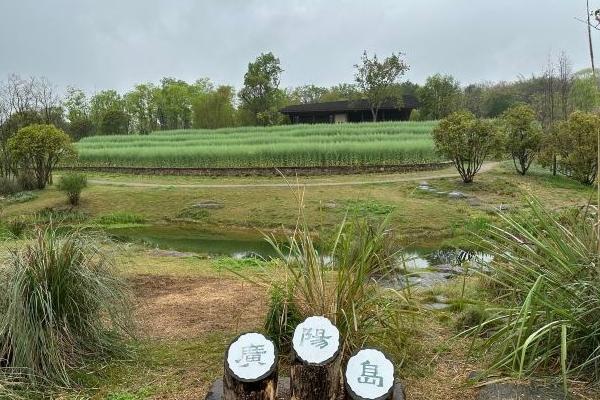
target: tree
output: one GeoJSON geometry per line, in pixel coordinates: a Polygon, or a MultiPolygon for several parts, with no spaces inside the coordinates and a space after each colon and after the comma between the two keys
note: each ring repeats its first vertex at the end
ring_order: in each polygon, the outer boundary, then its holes
{"type": "Polygon", "coordinates": [[[290,104],[309,104],[321,102],[323,97],[328,93],[328,89],[324,87],[321,87],[313,85],[304,85],[293,89],[286,93],[288,102],[290,104]]]}
{"type": "Polygon", "coordinates": [[[90,105],[88,101],[85,93],[80,89],[72,87],[68,87],[66,91],[65,97],[63,101],[63,106],[66,110],[66,115],[67,119],[71,122],[81,119],[89,118],[90,112],[90,105]]]}
{"type": "Polygon", "coordinates": [[[96,129],[91,119],[85,117],[74,120],[68,124],[67,131],[71,138],[76,141],[86,137],[93,136],[95,133],[96,129]]]}
{"type": "Polygon", "coordinates": [[[202,95],[212,88],[211,84],[205,80],[197,81],[193,86],[184,81],[171,78],[163,78],[161,81],[161,87],[157,94],[157,114],[161,129],[189,129],[192,125],[192,105],[196,96],[202,95]]]}
{"type": "Polygon", "coordinates": [[[33,84],[33,96],[42,118],[44,124],[49,124],[60,125],[63,121],[64,111],[61,106],[61,102],[57,93],[54,85],[45,78],[40,78],[38,79],[34,79],[33,84]]]}
{"type": "Polygon", "coordinates": [[[488,86],[484,93],[483,100],[483,116],[490,118],[495,118],[499,116],[512,106],[524,100],[523,99],[519,99],[518,92],[516,85],[503,82],[501,82],[494,85],[488,86]]]}
{"type": "Polygon", "coordinates": [[[464,88],[462,99],[462,104],[463,108],[473,113],[476,117],[480,118],[484,116],[483,100],[486,86],[482,84],[471,84],[464,88]]]}
{"type": "Polygon", "coordinates": [[[451,160],[457,169],[464,183],[471,183],[475,175],[480,169],[484,161],[498,144],[498,139],[496,130],[492,122],[486,120],[478,119],[470,112],[463,111],[456,112],[443,119],[433,131],[433,139],[437,152],[451,160]]]}
{"type": "Polygon", "coordinates": [[[233,105],[234,93],[234,88],[230,86],[219,86],[217,89],[196,98],[192,107],[193,117],[193,127],[203,129],[213,129],[234,126],[236,121],[235,109],[233,105]]]}
{"type": "Polygon", "coordinates": [[[600,105],[600,93],[596,79],[593,74],[586,69],[575,74],[572,84],[569,96],[572,107],[576,110],[590,112],[596,110],[600,105]]]}
{"type": "Polygon", "coordinates": [[[20,129],[8,142],[10,152],[16,164],[22,173],[34,175],[38,189],[43,189],[50,180],[51,174],[57,163],[75,156],[76,152],[68,135],[61,130],[52,125],[39,124],[35,124],[20,129]]]}
{"type": "Polygon", "coordinates": [[[281,74],[283,70],[280,65],[280,60],[270,52],[268,53],[262,53],[255,61],[248,64],[248,69],[244,77],[244,87],[239,91],[238,96],[241,102],[241,108],[245,111],[247,116],[255,123],[259,123],[259,113],[276,113],[280,105],[282,105],[285,98],[284,94],[279,88],[281,74]]]}
{"type": "Polygon", "coordinates": [[[159,95],[159,89],[150,83],[147,84],[139,84],[131,91],[124,95],[125,108],[130,117],[131,130],[136,133],[147,134],[158,128],[158,106],[156,101],[159,95]]]}
{"type": "Polygon", "coordinates": [[[74,140],[79,140],[88,136],[92,136],[95,132],[96,128],[90,117],[90,105],[86,95],[82,90],[72,87],[68,87],[62,104],[66,111],[66,116],[69,122],[66,130],[74,140]]]}
{"type": "Polygon", "coordinates": [[[559,105],[561,113],[561,117],[564,121],[568,118],[570,111],[569,95],[572,87],[573,77],[570,61],[565,52],[562,52],[558,59],[558,89],[559,105]]]}
{"type": "Polygon", "coordinates": [[[538,159],[543,168],[549,167],[555,177],[558,171],[558,158],[560,151],[560,135],[559,124],[558,123],[545,128],[542,134],[539,154],[538,159]]]}
{"type": "Polygon", "coordinates": [[[537,120],[535,111],[528,105],[523,104],[512,107],[503,114],[502,119],[502,124],[505,136],[504,138],[507,152],[511,155],[515,168],[520,175],[525,175],[535,157],[540,151],[542,132],[541,126],[537,120]]]}
{"type": "Polygon", "coordinates": [[[327,101],[352,100],[357,99],[361,97],[360,89],[354,84],[343,83],[331,87],[321,96],[320,101],[326,102],[327,101]]]}
{"type": "Polygon", "coordinates": [[[421,113],[424,118],[435,120],[441,119],[458,110],[460,106],[461,98],[461,91],[459,83],[450,75],[436,74],[427,78],[425,85],[418,89],[418,97],[421,104],[421,113]]]}
{"type": "Polygon", "coordinates": [[[355,76],[355,80],[364,97],[368,100],[374,122],[377,121],[378,112],[381,106],[386,102],[392,101],[397,103],[401,102],[402,98],[397,85],[398,79],[408,71],[409,67],[402,58],[403,53],[393,54],[380,62],[375,53],[371,59],[365,50],[361,58],[361,63],[354,66],[356,70],[355,76]]]}
{"type": "Polygon", "coordinates": [[[105,131],[102,126],[105,119],[105,115],[110,112],[124,112],[124,102],[121,96],[114,90],[105,90],[97,93],[91,98],[90,105],[90,117],[100,134],[114,134],[113,130],[105,131]]]}
{"type": "Polygon", "coordinates": [[[573,178],[584,184],[590,185],[594,183],[597,174],[598,144],[598,133],[600,130],[600,116],[590,113],[579,111],[575,111],[568,119],[559,125],[559,152],[560,156],[558,160],[559,167],[564,174],[573,178]]]}
{"type": "Polygon", "coordinates": [[[108,110],[103,114],[99,129],[103,135],[126,135],[129,130],[129,115],[125,112],[121,110],[108,110]]]}

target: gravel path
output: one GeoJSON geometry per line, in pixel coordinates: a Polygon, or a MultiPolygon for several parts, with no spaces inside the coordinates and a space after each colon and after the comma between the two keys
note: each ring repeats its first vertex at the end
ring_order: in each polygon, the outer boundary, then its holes
{"type": "MultiPolygon", "coordinates": [[[[91,179],[87,182],[94,185],[109,186],[130,187],[153,188],[198,188],[196,189],[224,188],[286,188],[299,186],[304,187],[328,187],[353,186],[379,184],[386,184],[404,182],[419,181],[443,178],[458,178],[459,176],[457,172],[448,173],[443,171],[438,173],[433,172],[425,175],[416,175],[413,173],[407,173],[406,176],[390,179],[375,180],[338,182],[315,182],[311,183],[295,182],[291,176],[289,183],[266,183],[232,184],[171,184],[151,183],[129,182],[91,179]]],[[[500,163],[496,162],[490,162],[483,165],[479,173],[485,173],[495,168],[500,163]]]]}

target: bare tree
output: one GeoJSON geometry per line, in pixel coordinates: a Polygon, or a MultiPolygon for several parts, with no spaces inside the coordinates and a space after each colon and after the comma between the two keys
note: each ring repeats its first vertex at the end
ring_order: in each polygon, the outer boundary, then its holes
{"type": "Polygon", "coordinates": [[[60,105],[60,99],[57,93],[56,88],[53,84],[49,82],[46,78],[43,77],[38,79],[32,78],[32,93],[36,106],[40,113],[45,124],[49,124],[54,123],[53,114],[60,105]]]}
{"type": "Polygon", "coordinates": [[[547,64],[544,73],[544,85],[543,108],[542,122],[545,127],[549,127],[554,123],[555,119],[556,88],[557,84],[556,71],[554,62],[552,60],[551,56],[548,56],[547,64]]]}
{"type": "Polygon", "coordinates": [[[33,109],[35,106],[35,101],[34,90],[35,80],[34,78],[24,79],[15,74],[10,74],[6,84],[6,94],[11,113],[21,113],[33,109]]]}
{"type": "Polygon", "coordinates": [[[570,109],[569,96],[571,90],[573,77],[571,62],[564,51],[559,55],[557,66],[558,66],[558,93],[561,115],[561,119],[566,120],[568,117],[570,109]]]}

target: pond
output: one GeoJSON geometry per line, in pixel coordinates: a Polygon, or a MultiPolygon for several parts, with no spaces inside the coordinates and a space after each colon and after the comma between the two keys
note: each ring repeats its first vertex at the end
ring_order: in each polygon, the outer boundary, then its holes
{"type": "MultiPolygon", "coordinates": [[[[228,230],[218,231],[203,230],[193,225],[154,225],[113,229],[109,231],[115,238],[122,241],[140,243],[165,250],[170,250],[239,258],[253,257],[257,256],[266,258],[274,257],[278,254],[259,232],[252,232],[228,230]]],[[[487,254],[467,252],[458,249],[439,249],[410,247],[405,249],[404,260],[399,260],[399,266],[405,265],[410,275],[409,281],[415,285],[428,287],[445,281],[462,273],[465,266],[472,267],[484,267],[492,258],[487,254]]],[[[389,282],[392,286],[398,283],[389,282]]]]}
{"type": "Polygon", "coordinates": [[[165,250],[173,250],[183,252],[190,252],[220,256],[230,256],[236,258],[242,258],[254,255],[268,258],[276,256],[276,252],[259,232],[225,231],[217,231],[203,230],[191,225],[156,225],[150,226],[119,228],[108,231],[118,240],[144,244],[165,250]]]}

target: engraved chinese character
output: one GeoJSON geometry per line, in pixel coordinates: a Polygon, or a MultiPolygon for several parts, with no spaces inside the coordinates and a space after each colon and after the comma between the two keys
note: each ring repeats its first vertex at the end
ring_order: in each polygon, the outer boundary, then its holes
{"type": "Polygon", "coordinates": [[[300,345],[303,346],[305,341],[307,341],[313,346],[322,349],[328,346],[329,342],[326,340],[331,338],[333,336],[325,336],[325,329],[315,329],[315,333],[313,335],[313,328],[303,328],[303,331],[301,339],[300,345]]]}
{"type": "Polygon", "coordinates": [[[368,384],[375,385],[379,387],[383,387],[383,377],[378,375],[378,365],[372,364],[367,360],[361,364],[362,368],[362,373],[360,377],[358,377],[358,382],[368,384]]]}
{"type": "Polygon", "coordinates": [[[267,353],[263,345],[249,345],[251,346],[242,347],[242,355],[240,359],[235,362],[241,365],[239,367],[247,367],[251,364],[256,363],[260,365],[266,365],[262,360],[262,355],[267,353]]]}

